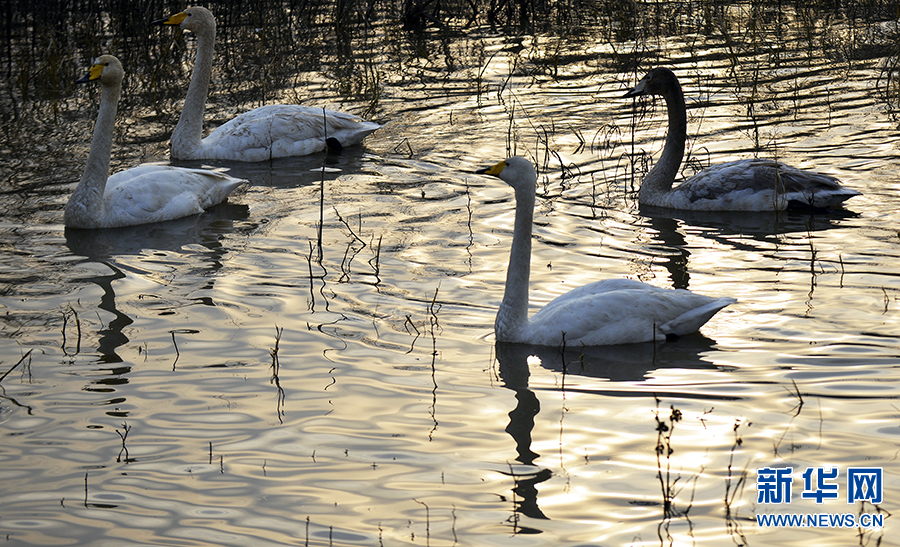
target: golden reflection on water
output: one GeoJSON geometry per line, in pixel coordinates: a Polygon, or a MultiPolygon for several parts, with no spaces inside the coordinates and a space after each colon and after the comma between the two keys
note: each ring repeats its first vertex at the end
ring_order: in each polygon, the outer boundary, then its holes
{"type": "MultiPolygon", "coordinates": [[[[738,5],[684,33],[688,13],[678,12],[640,43],[626,27],[595,24],[574,38],[501,36],[481,26],[417,43],[381,26],[341,51],[356,62],[339,76],[317,72],[336,61],[300,34],[259,34],[227,16],[209,120],[216,123],[259,101],[319,99],[343,103],[385,124],[360,150],[261,164],[221,165],[253,184],[210,214],[160,225],[90,233],[63,231],[60,211],[80,172],[93,113],[91,92],[59,87],[66,100],[28,99],[34,145],[7,126],[1,175],[8,215],[0,226],[3,328],[0,374],[31,352],[2,382],[0,397],[1,534],[25,544],[128,542],[149,544],[480,545],[722,545],[842,544],[892,541],[882,530],[759,528],[754,514],[877,511],[872,506],[802,502],[783,507],[756,504],[755,469],[767,466],[883,466],[889,487],[879,510],[894,512],[898,284],[895,125],[878,93],[880,64],[890,62],[889,50],[847,61],[837,53],[862,45],[857,26],[821,25],[810,49],[801,14],[757,13],[764,24],[740,34],[753,6],[738,5]],[[632,277],[656,285],[739,298],[695,335],[673,343],[582,350],[494,345],[490,331],[503,290],[514,203],[509,188],[472,172],[511,153],[531,156],[540,167],[531,302],[536,306],[579,284],[606,277],[632,277]],[[673,66],[686,84],[693,166],[759,154],[834,174],[865,194],[848,203],[849,215],[704,215],[640,211],[632,194],[645,166],[660,150],[666,122],[660,105],[620,99],[639,74],[657,63],[673,66]],[[229,74],[275,42],[296,52],[277,59],[278,77],[231,82],[229,74]]],[[[114,168],[167,158],[166,143],[190,69],[190,38],[145,34],[119,121],[114,168]],[[171,61],[157,92],[143,93],[142,81],[164,59],[171,61]]]]}

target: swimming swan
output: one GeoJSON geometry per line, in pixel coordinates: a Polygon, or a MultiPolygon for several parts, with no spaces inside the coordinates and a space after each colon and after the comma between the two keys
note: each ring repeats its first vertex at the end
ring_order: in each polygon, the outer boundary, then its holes
{"type": "Polygon", "coordinates": [[[548,346],[596,346],[664,340],[695,332],[719,310],[736,301],[732,297],[712,298],[681,289],[674,290],[658,288],[635,280],[611,279],[594,282],[574,289],[552,300],[529,319],[528,314],[532,227],[537,174],[532,163],[522,157],[512,157],[489,168],[477,172],[498,177],[514,188],[516,205],[513,237],[504,296],[496,317],[495,332],[496,341],[548,346]]]}
{"type": "Polygon", "coordinates": [[[668,112],[668,130],[664,149],[660,158],[644,179],[639,190],[640,205],[674,209],[704,211],[778,211],[790,208],[817,210],[839,206],[844,201],[861,193],[844,187],[833,177],[812,171],[802,170],[768,159],[744,159],[711,166],[672,188],[683,158],[687,131],[686,107],[682,88],[674,73],[667,68],[659,67],[648,72],[624,98],[646,95],[660,95],[664,97],[668,112]]]}
{"type": "Polygon", "coordinates": [[[76,82],[100,81],[102,88],[101,99],[90,150],[83,175],[65,207],[64,222],[66,226],[76,228],[105,228],[127,226],[164,221],[201,213],[206,209],[225,200],[229,193],[242,183],[246,181],[208,170],[180,168],[162,165],[144,165],[121,171],[109,177],[109,169],[113,131],[124,72],[120,61],[112,55],[103,55],[94,62],[88,74],[76,82]]]}
{"type": "Polygon", "coordinates": [[[211,132],[206,138],[202,139],[202,125],[212,67],[216,29],[215,19],[210,11],[201,7],[190,7],[166,19],[154,21],[152,25],[175,25],[194,32],[198,38],[195,65],[180,118],[171,136],[170,151],[171,157],[177,159],[220,159],[253,162],[267,161],[274,158],[303,156],[325,150],[327,138],[329,146],[341,148],[361,142],[364,137],[378,129],[380,125],[347,113],[315,107],[281,104],[264,106],[239,115],[211,132]]]}

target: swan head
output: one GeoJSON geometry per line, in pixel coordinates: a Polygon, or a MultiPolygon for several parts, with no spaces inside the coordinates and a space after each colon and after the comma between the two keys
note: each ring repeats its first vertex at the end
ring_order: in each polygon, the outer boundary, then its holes
{"type": "Polygon", "coordinates": [[[650,95],[666,95],[668,91],[680,86],[676,76],[670,69],[663,67],[659,67],[651,70],[637,83],[637,85],[626,93],[622,98],[627,98],[650,95]]]}
{"type": "Polygon", "coordinates": [[[200,32],[204,30],[215,30],[215,19],[212,13],[208,9],[196,6],[186,8],[186,9],[165,19],[153,21],[150,25],[167,25],[178,26],[183,29],[195,32],[200,32]]]}
{"type": "Polygon", "coordinates": [[[89,73],[75,82],[78,83],[85,83],[99,80],[102,85],[120,85],[124,77],[124,71],[120,61],[115,56],[109,55],[102,55],[95,60],[89,70],[89,73]]]}
{"type": "Polygon", "coordinates": [[[532,162],[522,157],[517,156],[513,156],[488,168],[476,171],[475,173],[496,176],[517,190],[521,188],[529,188],[533,191],[536,185],[537,177],[535,168],[532,162]]]}

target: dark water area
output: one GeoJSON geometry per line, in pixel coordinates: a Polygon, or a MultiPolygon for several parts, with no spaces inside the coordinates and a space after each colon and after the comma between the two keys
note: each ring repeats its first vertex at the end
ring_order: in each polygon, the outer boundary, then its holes
{"type": "Polygon", "coordinates": [[[205,4],[216,14],[218,36],[205,124],[206,131],[253,107],[282,103],[320,105],[359,114],[384,126],[355,148],[269,162],[172,162],[218,169],[250,181],[225,203],[197,216],[158,224],[97,231],[65,230],[61,213],[83,170],[99,99],[97,86],[74,85],[100,53],[116,54],[127,71],[113,142],[111,172],[150,162],[170,163],[168,145],[190,78],[196,41],[191,33],[149,25],[186,7],[172,2],[7,2],[0,6],[0,421],[0,539],[12,545],[824,545],[900,545],[891,530],[899,510],[900,240],[896,3],[539,2],[226,2],[205,4]],[[503,293],[515,203],[506,184],[473,173],[512,154],[527,156],[540,168],[532,257],[532,310],[577,285],[610,277],[738,299],[695,334],[675,342],[561,350],[494,343],[493,322],[503,293]],[[846,212],[825,215],[656,211],[638,207],[636,188],[661,151],[667,124],[663,101],[622,99],[642,74],[659,64],[673,68],[686,90],[689,138],[683,176],[733,158],[765,157],[832,175],[864,194],[847,202],[846,212]],[[792,467],[793,501],[779,504],[760,502],[757,469],[792,467]],[[883,470],[883,499],[847,499],[851,467],[883,470]],[[804,471],[837,467],[839,499],[805,498],[804,471]],[[793,526],[760,522],[759,517],[820,514],[844,525],[793,526]]]}

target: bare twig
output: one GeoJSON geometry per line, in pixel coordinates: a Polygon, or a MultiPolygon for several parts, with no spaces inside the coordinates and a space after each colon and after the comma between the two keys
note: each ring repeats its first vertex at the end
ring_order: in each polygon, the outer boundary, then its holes
{"type": "Polygon", "coordinates": [[[30,358],[31,352],[32,354],[32,349],[29,349],[19,360],[16,364],[15,364],[3,374],[0,378],[0,383],[4,379],[16,368],[23,362],[28,358],[30,358]]]}

